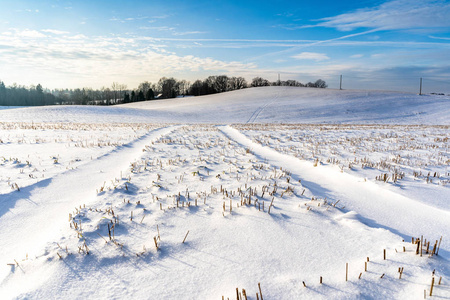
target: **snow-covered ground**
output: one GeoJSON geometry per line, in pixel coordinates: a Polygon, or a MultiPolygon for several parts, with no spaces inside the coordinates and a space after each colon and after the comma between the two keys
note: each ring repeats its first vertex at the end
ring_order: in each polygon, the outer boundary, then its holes
{"type": "Polygon", "coordinates": [[[241,90],[207,96],[148,101],[110,107],[90,106],[62,106],[32,107],[0,111],[1,121],[22,121],[47,122],[51,120],[55,122],[99,123],[113,122],[124,123],[138,123],[142,122],[155,123],[246,123],[310,123],[317,124],[321,123],[384,124],[426,124],[449,125],[449,96],[429,95],[420,95],[392,92],[349,90],[342,90],[307,88],[286,87],[261,87],[241,90]]]}
{"type": "Polygon", "coordinates": [[[173,299],[258,299],[302,299],[422,299],[430,296],[431,283],[434,277],[433,298],[450,299],[450,202],[449,98],[369,91],[347,91],[270,87],[244,90],[210,96],[136,103],[113,107],[70,106],[21,108],[0,111],[0,299],[95,298],[173,299]],[[423,236],[421,245],[410,241],[423,236]]]}

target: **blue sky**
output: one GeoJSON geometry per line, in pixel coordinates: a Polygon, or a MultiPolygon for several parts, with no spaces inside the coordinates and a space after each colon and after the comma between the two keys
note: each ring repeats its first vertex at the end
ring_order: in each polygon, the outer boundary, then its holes
{"type": "Polygon", "coordinates": [[[302,82],[313,81],[319,78],[326,80],[331,88],[339,87],[339,75],[343,75],[345,88],[389,89],[417,92],[420,77],[424,77],[424,90],[430,92],[450,92],[450,1],[429,0],[357,1],[121,1],[47,1],[19,1],[0,1],[0,79],[8,85],[15,83],[26,85],[41,83],[44,87],[55,88],[94,87],[110,86],[112,82],[120,82],[133,89],[142,81],[156,82],[162,76],[191,80],[202,79],[210,75],[244,76],[248,80],[258,75],[275,82],[279,73],[282,79],[296,79],[302,82]]]}

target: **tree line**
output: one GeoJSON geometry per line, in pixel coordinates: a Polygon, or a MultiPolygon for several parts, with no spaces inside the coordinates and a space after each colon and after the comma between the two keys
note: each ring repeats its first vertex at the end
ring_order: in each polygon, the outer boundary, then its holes
{"type": "Polygon", "coordinates": [[[261,77],[256,77],[249,83],[242,77],[231,77],[224,75],[218,75],[216,76],[210,76],[203,80],[197,80],[192,83],[185,80],[178,80],[174,78],[161,77],[157,83],[151,83],[147,81],[141,82],[136,89],[128,89],[126,85],[114,81],[110,87],[103,87],[100,89],[84,88],[68,89],[53,89],[55,90],[44,89],[41,84],[28,87],[15,84],[11,86],[6,87],[3,81],[0,81],[0,106],[30,106],[53,105],[110,105],[158,99],[162,99],[175,98],[181,96],[198,96],[219,93],[252,87],[271,86],[287,86],[304,87],[327,88],[326,82],[320,79],[314,82],[310,82],[303,84],[295,80],[277,81],[271,82],[261,77]]]}

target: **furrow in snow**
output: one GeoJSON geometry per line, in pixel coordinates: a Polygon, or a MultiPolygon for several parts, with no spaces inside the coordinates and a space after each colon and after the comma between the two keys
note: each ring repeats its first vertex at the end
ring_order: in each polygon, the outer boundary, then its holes
{"type": "Polygon", "coordinates": [[[273,165],[291,171],[293,179],[300,180],[315,196],[324,197],[335,202],[339,200],[341,205],[345,205],[345,210],[355,211],[361,215],[365,224],[372,227],[386,229],[407,239],[423,235],[438,239],[444,236],[439,253],[446,258],[450,257],[449,241],[450,215],[448,211],[439,209],[408,198],[386,189],[373,182],[366,182],[362,179],[347,173],[343,173],[326,166],[314,167],[310,162],[302,161],[292,156],[280,153],[270,148],[255,143],[237,130],[229,126],[217,126],[220,131],[243,147],[248,148],[256,155],[267,160],[273,165]]]}
{"type": "Polygon", "coordinates": [[[142,154],[142,149],[154,140],[175,130],[179,126],[170,126],[153,130],[134,141],[116,148],[112,151],[74,170],[68,171],[43,181],[25,190],[10,194],[1,201],[0,228],[9,228],[0,232],[0,238],[2,245],[0,252],[1,259],[0,263],[4,265],[16,258],[24,258],[26,254],[35,255],[42,251],[46,243],[51,242],[60,231],[63,226],[67,226],[68,214],[76,206],[89,203],[96,198],[96,190],[101,187],[105,181],[108,182],[112,179],[120,176],[120,172],[126,170],[131,162],[139,158],[142,154]]]}

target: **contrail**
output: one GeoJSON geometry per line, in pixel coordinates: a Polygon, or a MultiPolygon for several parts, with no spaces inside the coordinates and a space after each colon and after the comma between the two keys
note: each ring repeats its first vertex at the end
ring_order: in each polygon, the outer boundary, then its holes
{"type": "Polygon", "coordinates": [[[335,41],[363,35],[368,34],[382,30],[380,29],[373,29],[366,31],[347,35],[331,39],[324,40],[318,41],[313,42],[297,46],[285,50],[264,54],[260,56],[254,57],[247,60],[250,61],[256,60],[269,56],[276,55],[280,54],[289,53],[299,49],[310,47],[315,45],[322,44],[335,41]]]}

